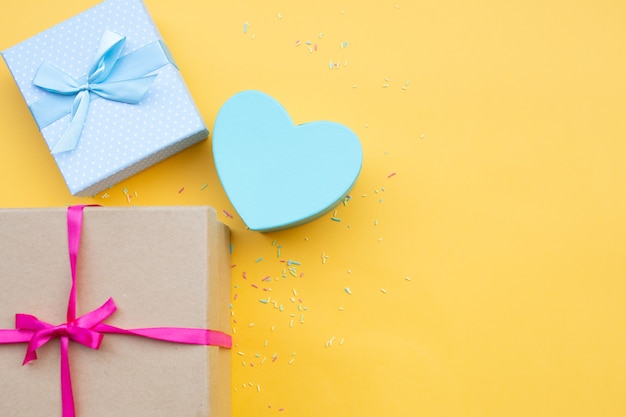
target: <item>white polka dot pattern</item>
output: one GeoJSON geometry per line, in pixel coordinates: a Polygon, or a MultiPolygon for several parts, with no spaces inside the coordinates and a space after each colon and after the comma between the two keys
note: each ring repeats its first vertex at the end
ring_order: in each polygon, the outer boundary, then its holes
{"type": "MultiPolygon", "coordinates": [[[[92,100],[79,144],[75,150],[53,155],[72,195],[91,196],[207,137],[208,133],[200,115],[178,70],[170,64],[156,71],[157,76],[155,82],[139,104],[133,105],[103,99],[92,100]]],[[[122,55],[127,54],[161,38],[141,0],[108,0],[7,50],[3,55],[28,106],[49,94],[32,84],[33,77],[42,62],[47,61],[76,78],[84,76],[90,67],[101,36],[108,29],[128,37],[122,55]]],[[[41,130],[49,147],[53,148],[68,126],[70,117],[66,116],[41,130]]]]}

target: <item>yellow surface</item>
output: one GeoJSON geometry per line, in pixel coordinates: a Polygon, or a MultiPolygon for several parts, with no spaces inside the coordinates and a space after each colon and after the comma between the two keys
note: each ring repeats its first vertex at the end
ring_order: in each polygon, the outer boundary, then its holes
{"type": "MultiPolygon", "coordinates": [[[[0,205],[6,207],[58,206],[86,202],[107,205],[211,205],[234,215],[220,218],[232,228],[232,302],[234,339],[232,384],[234,416],[546,416],[626,416],[626,222],[626,3],[621,1],[431,1],[281,0],[193,1],[145,0],[211,130],[220,105],[241,89],[259,89],[272,95],[288,109],[297,123],[322,119],[340,122],[352,128],[362,140],[365,166],[348,203],[337,208],[338,223],[326,216],[302,227],[265,235],[246,230],[225,196],[215,172],[208,140],[118,185],[94,199],[71,198],[5,65],[0,66],[0,205]],[[281,260],[296,260],[294,277],[281,260]],[[306,40],[318,46],[310,53],[306,40]]],[[[0,18],[0,49],[4,49],[96,3],[96,1],[4,1],[0,18]]],[[[276,167],[277,179],[288,174],[293,160],[276,167]]]]}

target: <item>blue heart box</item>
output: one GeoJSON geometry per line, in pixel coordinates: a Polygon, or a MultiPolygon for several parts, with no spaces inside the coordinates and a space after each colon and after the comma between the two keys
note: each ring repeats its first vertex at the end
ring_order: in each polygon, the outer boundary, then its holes
{"type": "Polygon", "coordinates": [[[215,123],[213,137],[213,154],[218,175],[227,194],[235,209],[250,229],[265,232],[283,229],[300,225],[315,219],[331,210],[344,199],[355,183],[361,170],[363,156],[360,140],[348,127],[335,122],[319,121],[295,125],[286,110],[275,100],[267,94],[257,91],[245,91],[232,96],[220,109],[215,123]]]}

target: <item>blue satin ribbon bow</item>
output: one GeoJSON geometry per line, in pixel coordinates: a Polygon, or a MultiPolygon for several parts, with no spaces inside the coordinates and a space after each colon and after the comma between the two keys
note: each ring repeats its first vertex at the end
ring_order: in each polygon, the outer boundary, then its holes
{"type": "Polygon", "coordinates": [[[52,98],[42,100],[30,108],[40,126],[48,124],[70,113],[70,125],[50,153],[54,154],[74,150],[78,143],[86,120],[90,102],[98,96],[110,100],[131,104],[139,103],[154,81],[157,75],[145,75],[168,63],[168,54],[161,48],[165,47],[159,42],[155,42],[139,50],[120,58],[126,37],[106,29],[101,39],[94,62],[87,75],[77,80],[48,62],[44,62],[39,68],[32,83],[45,90],[65,97],[52,98]],[[74,97],[68,112],[66,101],[74,97]]]}

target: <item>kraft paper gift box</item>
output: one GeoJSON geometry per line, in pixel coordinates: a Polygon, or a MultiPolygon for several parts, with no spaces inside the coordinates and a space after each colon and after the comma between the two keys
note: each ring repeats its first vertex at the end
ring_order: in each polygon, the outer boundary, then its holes
{"type": "Polygon", "coordinates": [[[79,196],[92,196],[142,170],[208,137],[208,132],[176,65],[153,21],[141,0],[108,0],[23,42],[6,50],[2,54],[72,194],[79,196]]]}
{"type": "MultiPolygon", "coordinates": [[[[226,332],[229,326],[229,233],[227,228],[216,220],[215,210],[207,207],[157,208],[121,208],[85,207],[77,267],[77,317],[102,305],[111,296],[119,309],[104,321],[109,325],[125,329],[171,327],[210,329],[226,332]]],[[[75,342],[69,341],[69,358],[77,417],[160,417],[230,417],[230,350],[220,347],[173,343],[127,335],[105,334],[99,350],[93,350],[75,342]]],[[[65,322],[71,283],[68,255],[68,229],[65,209],[2,209],[0,213],[0,329],[15,329],[15,313],[31,314],[43,321],[56,325],[65,322]]],[[[53,339],[37,351],[38,359],[22,367],[27,343],[0,344],[0,415],[15,417],[61,416],[60,359],[59,339],[53,339]]]]}

